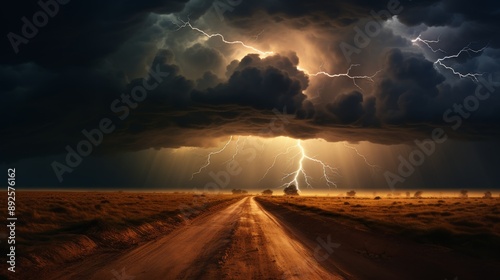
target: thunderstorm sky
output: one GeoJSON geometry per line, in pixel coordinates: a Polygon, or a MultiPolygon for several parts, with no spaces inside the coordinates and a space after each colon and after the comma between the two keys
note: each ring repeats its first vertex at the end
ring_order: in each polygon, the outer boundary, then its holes
{"type": "Polygon", "coordinates": [[[8,2],[2,10],[2,48],[0,54],[0,167],[16,167],[18,184],[27,188],[186,189],[225,191],[235,188],[255,189],[282,188],[293,182],[303,190],[390,189],[500,189],[500,125],[500,4],[496,1],[463,1],[441,0],[415,1],[319,1],[251,0],[90,1],[40,6],[36,1],[8,2]]]}

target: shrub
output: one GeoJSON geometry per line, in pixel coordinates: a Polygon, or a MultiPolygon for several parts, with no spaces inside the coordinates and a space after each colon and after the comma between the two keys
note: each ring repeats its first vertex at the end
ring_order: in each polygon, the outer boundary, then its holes
{"type": "Polygon", "coordinates": [[[249,193],[245,190],[237,189],[233,189],[232,192],[232,194],[246,194],[249,193]]]}
{"type": "Polygon", "coordinates": [[[416,191],[414,195],[415,198],[422,198],[422,196],[423,192],[421,191],[416,191]]]}
{"type": "Polygon", "coordinates": [[[492,197],[492,193],[488,191],[486,193],[485,191],[483,198],[487,199],[491,199],[492,197]]]}
{"type": "Polygon", "coordinates": [[[346,196],[349,197],[355,197],[356,193],[353,189],[352,191],[346,192],[346,196]]]}
{"type": "Polygon", "coordinates": [[[261,193],[264,195],[272,195],[273,193],[273,191],[269,189],[265,190],[261,193]]]}
{"type": "Polygon", "coordinates": [[[459,197],[462,198],[468,198],[468,191],[466,190],[461,190],[460,193],[459,197]]]}

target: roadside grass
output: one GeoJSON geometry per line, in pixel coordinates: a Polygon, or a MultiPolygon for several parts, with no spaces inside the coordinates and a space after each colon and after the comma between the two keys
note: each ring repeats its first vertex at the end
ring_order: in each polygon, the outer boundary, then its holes
{"type": "MultiPolygon", "coordinates": [[[[128,192],[87,192],[25,191],[16,193],[16,215],[19,219],[16,225],[16,245],[18,246],[20,263],[26,267],[34,269],[76,260],[93,253],[97,250],[122,250],[165,234],[184,224],[193,218],[208,211],[213,208],[222,207],[241,197],[233,195],[217,194],[171,193],[150,192],[146,193],[128,192]]],[[[7,250],[6,243],[1,243],[0,248],[7,250]]]]}
{"type": "Polygon", "coordinates": [[[257,199],[278,204],[291,210],[315,214],[330,218],[338,222],[356,227],[361,226],[368,230],[397,235],[408,238],[422,243],[435,244],[457,249],[468,254],[483,258],[500,258],[497,252],[500,250],[500,199],[489,199],[471,198],[467,199],[455,198],[420,198],[416,199],[396,198],[388,198],[377,200],[365,198],[313,197],[262,196],[257,199]]]}

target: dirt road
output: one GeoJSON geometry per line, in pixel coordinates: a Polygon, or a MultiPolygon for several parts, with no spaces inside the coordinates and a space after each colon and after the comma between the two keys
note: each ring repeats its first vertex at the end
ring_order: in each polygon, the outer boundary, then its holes
{"type": "Polygon", "coordinates": [[[313,210],[271,198],[245,197],[228,206],[216,209],[193,219],[190,223],[179,227],[168,234],[153,241],[146,242],[134,248],[123,251],[101,249],[90,257],[84,257],[79,261],[65,264],[60,268],[43,271],[25,279],[104,279],[108,280],[175,279],[373,279],[498,279],[499,260],[464,254],[451,248],[434,244],[417,242],[362,223],[340,218],[333,213],[313,210]]]}
{"type": "Polygon", "coordinates": [[[58,279],[114,279],[118,280],[147,279],[343,279],[331,271],[327,271],[320,266],[313,253],[305,247],[271,215],[260,207],[252,197],[246,197],[225,209],[208,216],[200,218],[160,239],[145,244],[132,250],[121,256],[113,258],[109,257],[96,262],[97,259],[85,261],[53,276],[58,279]]]}

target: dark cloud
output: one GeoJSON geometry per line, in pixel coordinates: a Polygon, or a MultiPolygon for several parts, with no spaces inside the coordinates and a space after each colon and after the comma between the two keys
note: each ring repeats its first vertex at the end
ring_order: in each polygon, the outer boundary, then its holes
{"type": "Polygon", "coordinates": [[[214,87],[223,81],[216,75],[212,72],[210,71],[206,71],[201,78],[196,81],[196,88],[199,90],[205,90],[209,88],[214,87]]]}
{"type": "Polygon", "coordinates": [[[200,44],[196,44],[186,49],[181,58],[187,63],[190,68],[195,69],[193,71],[195,76],[201,76],[207,71],[213,70],[214,71],[222,71],[225,66],[224,63],[225,61],[223,55],[217,50],[212,48],[208,48],[200,44]]]}
{"type": "Polygon", "coordinates": [[[322,25],[326,22],[331,26],[345,26],[358,20],[369,13],[373,9],[378,10],[386,8],[387,1],[383,0],[371,1],[359,0],[346,2],[338,1],[324,1],[320,0],[304,1],[297,0],[289,1],[282,0],[278,1],[270,1],[260,0],[258,1],[243,1],[241,5],[233,12],[229,14],[229,18],[237,22],[243,18],[250,17],[254,14],[263,11],[273,16],[275,21],[282,21],[285,19],[293,19],[292,24],[297,28],[302,28],[313,24],[317,24],[320,20],[322,25]]]}
{"type": "Polygon", "coordinates": [[[237,104],[243,106],[250,106],[257,109],[270,110],[274,108],[280,108],[287,107],[293,115],[301,106],[306,97],[301,92],[307,88],[307,76],[303,73],[292,67],[292,63],[288,58],[279,56],[264,59],[260,59],[257,55],[250,55],[243,58],[230,77],[227,83],[221,84],[204,92],[193,92],[194,101],[209,104],[237,104]]]}
{"type": "MultiPolygon", "coordinates": [[[[99,1],[60,1],[68,3],[64,5],[57,4],[58,10],[47,22],[43,27],[36,28],[36,35],[26,44],[19,44],[19,53],[15,53],[8,39],[2,40],[1,46],[0,59],[3,63],[16,64],[26,62],[34,62],[42,66],[59,68],[72,65],[94,65],[116,50],[127,40],[136,33],[143,29],[153,22],[147,22],[147,18],[150,13],[166,14],[181,11],[189,0],[176,0],[172,1],[158,0],[151,1],[129,1],[121,2],[109,1],[105,2],[99,1]]],[[[2,9],[2,20],[4,24],[0,25],[1,34],[7,34],[12,32],[23,37],[23,23],[20,18],[25,17],[33,24],[33,14],[42,10],[37,1],[14,1],[5,4],[2,9]]]]}
{"type": "MultiPolygon", "coordinates": [[[[477,85],[469,79],[461,79],[431,62],[436,58],[446,54],[432,52],[412,45],[409,37],[423,32],[440,40],[439,47],[452,54],[474,41],[473,47],[481,47],[489,43],[488,48],[479,54],[470,53],[448,61],[459,71],[484,73],[499,72],[498,14],[500,10],[496,2],[436,1],[400,1],[405,10],[398,16],[403,28],[414,26],[404,32],[386,27],[352,58],[362,65],[352,69],[356,75],[370,75],[381,69],[373,82],[357,79],[355,84],[348,78],[309,77],[298,65],[314,64],[292,52],[282,52],[263,58],[255,54],[237,56],[239,46],[223,44],[218,36],[209,39],[187,28],[179,30],[173,21],[176,17],[193,20],[197,25],[233,35],[243,34],[248,42],[268,46],[289,32],[304,40],[295,42],[284,41],[282,48],[292,50],[308,43],[302,51],[317,59],[328,72],[341,73],[350,66],[339,48],[339,42],[352,43],[356,32],[354,26],[362,26],[371,19],[370,11],[386,9],[388,1],[243,1],[231,11],[224,12],[224,22],[217,15],[210,1],[179,1],[72,2],[60,7],[59,13],[27,44],[19,45],[19,54],[15,55],[8,40],[4,38],[0,55],[0,132],[9,138],[1,142],[0,155],[2,161],[63,153],[66,145],[75,145],[83,138],[81,130],[96,128],[101,118],[109,117],[118,127],[95,152],[99,153],[141,150],[151,148],[210,145],[206,139],[234,134],[261,135],[277,117],[275,109],[288,115],[287,124],[283,130],[272,132],[274,136],[283,135],[300,138],[323,138],[329,141],[367,141],[389,144],[411,141],[416,137],[426,136],[433,127],[445,125],[442,114],[455,103],[463,103],[464,98],[474,93],[477,85]],[[124,120],[109,107],[117,98],[150,81],[146,73],[145,66],[168,74],[124,120]],[[261,31],[261,38],[247,39],[261,31]]],[[[486,138],[497,139],[500,102],[498,97],[492,95],[454,136],[469,139],[486,138]]],[[[9,2],[3,12],[2,34],[21,33],[21,16],[31,17],[40,7],[33,2],[9,2]]]]}
{"type": "Polygon", "coordinates": [[[464,22],[471,21],[488,24],[498,24],[499,20],[498,15],[500,8],[500,4],[496,1],[487,0],[473,1],[463,1],[444,0],[440,1],[420,1],[406,4],[409,8],[400,15],[399,17],[402,22],[409,25],[415,25],[423,23],[428,26],[459,25],[464,22]]]}
{"type": "Polygon", "coordinates": [[[352,123],[360,119],[364,113],[363,102],[363,96],[359,91],[355,91],[350,93],[338,95],[334,102],[327,105],[327,109],[332,113],[338,118],[340,123],[352,123]]]}
{"type": "Polygon", "coordinates": [[[378,98],[378,113],[382,119],[390,123],[413,122],[428,121],[428,113],[434,113],[428,111],[429,102],[439,93],[437,86],[444,81],[444,77],[434,68],[433,63],[428,61],[421,55],[417,55],[410,53],[404,53],[398,49],[394,49],[387,53],[385,72],[381,74],[381,80],[376,91],[376,95],[378,98]]]}

